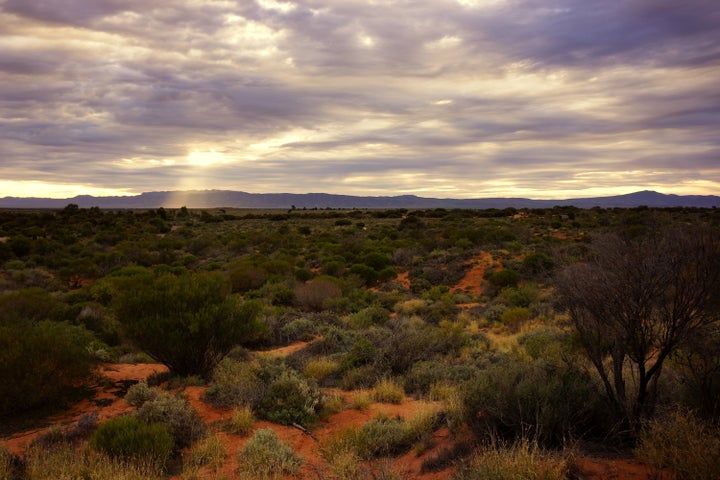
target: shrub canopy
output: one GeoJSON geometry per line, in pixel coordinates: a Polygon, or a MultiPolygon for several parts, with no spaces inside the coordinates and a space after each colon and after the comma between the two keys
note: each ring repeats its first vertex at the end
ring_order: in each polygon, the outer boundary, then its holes
{"type": "Polygon", "coordinates": [[[118,278],[116,282],[117,290],[114,300],[116,313],[127,334],[143,349],[177,374],[186,375],[197,374],[207,376],[216,364],[237,344],[254,339],[263,326],[257,319],[260,311],[259,304],[252,302],[242,302],[230,295],[230,282],[220,273],[190,273],[177,276],[169,274],[156,274],[146,271],[136,275],[118,278]]]}

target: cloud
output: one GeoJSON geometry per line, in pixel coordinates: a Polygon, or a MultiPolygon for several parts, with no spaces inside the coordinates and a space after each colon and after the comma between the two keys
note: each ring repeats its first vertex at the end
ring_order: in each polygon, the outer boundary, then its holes
{"type": "Polygon", "coordinates": [[[670,191],[682,183],[707,190],[720,186],[718,151],[720,56],[720,6],[709,0],[618,0],[585,3],[567,0],[417,1],[232,0],[151,2],[136,0],[7,0],[0,2],[0,151],[1,178],[142,191],[181,188],[232,188],[251,191],[322,191],[357,194],[448,193],[461,197],[482,196],[485,192],[543,194],[590,191],[598,185],[615,190],[650,183],[670,191]]]}

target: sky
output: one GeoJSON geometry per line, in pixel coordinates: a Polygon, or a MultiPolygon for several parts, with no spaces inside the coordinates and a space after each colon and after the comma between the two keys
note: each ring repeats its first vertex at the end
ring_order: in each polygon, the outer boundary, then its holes
{"type": "Polygon", "coordinates": [[[621,194],[647,189],[676,194],[720,194],[720,1],[707,0],[0,0],[0,196],[67,198],[77,195],[132,195],[147,191],[225,189],[259,193],[331,193],[366,196],[413,195],[440,198],[520,197],[561,199],[621,194]]]}

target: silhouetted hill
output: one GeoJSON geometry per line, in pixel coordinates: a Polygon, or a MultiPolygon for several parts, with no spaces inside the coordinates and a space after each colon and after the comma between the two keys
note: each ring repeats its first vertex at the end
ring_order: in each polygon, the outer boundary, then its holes
{"type": "Polygon", "coordinates": [[[207,208],[223,207],[234,208],[325,208],[365,208],[376,209],[399,208],[465,208],[469,209],[506,208],[547,208],[555,206],[575,206],[581,208],[601,207],[606,208],[619,207],[628,208],[641,206],[656,207],[702,207],[707,208],[720,206],[720,196],[689,196],[667,195],[652,191],[644,191],[623,195],[603,197],[553,200],[535,200],[523,198],[499,198],[447,199],[425,198],[412,195],[371,197],[326,194],[322,193],[295,194],[281,193],[256,194],[238,191],[219,190],[183,191],[148,192],[133,196],[97,197],[85,195],[64,199],[6,197],[0,199],[0,208],[62,208],[71,203],[76,204],[83,208],[96,207],[107,209],[119,209],[172,207],[207,208]]]}

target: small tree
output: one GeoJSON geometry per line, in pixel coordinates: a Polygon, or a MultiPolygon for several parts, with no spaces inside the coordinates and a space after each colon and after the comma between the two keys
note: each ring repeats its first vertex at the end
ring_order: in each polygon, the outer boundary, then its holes
{"type": "Polygon", "coordinates": [[[186,274],[177,276],[167,274],[155,275],[147,271],[136,275],[117,279],[117,292],[114,299],[116,313],[128,336],[148,353],[167,366],[171,371],[183,375],[197,374],[207,376],[214,366],[237,344],[254,339],[263,326],[257,320],[260,309],[259,304],[252,302],[241,303],[237,298],[230,295],[230,283],[221,273],[186,274]]]}
{"type": "Polygon", "coordinates": [[[617,413],[633,427],[638,427],[640,419],[652,415],[655,404],[658,382],[665,361],[681,344],[719,321],[720,301],[720,236],[716,232],[695,228],[688,231],[668,230],[633,238],[610,234],[598,238],[591,244],[589,260],[568,266],[556,277],[559,293],[591,362],[601,378],[608,400],[617,413]]]}

